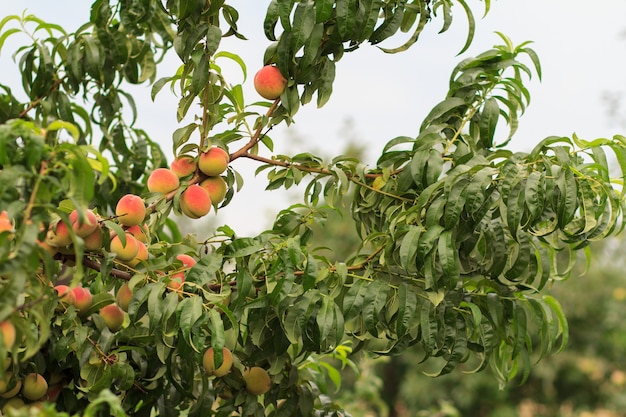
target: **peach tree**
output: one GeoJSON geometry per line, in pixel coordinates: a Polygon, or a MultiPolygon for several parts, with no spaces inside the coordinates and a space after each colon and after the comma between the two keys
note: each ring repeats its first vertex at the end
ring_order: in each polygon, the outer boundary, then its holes
{"type": "Polygon", "coordinates": [[[23,100],[7,85],[0,85],[0,399],[4,412],[10,415],[219,416],[328,416],[345,414],[332,397],[343,366],[356,366],[351,355],[360,350],[394,356],[408,349],[420,352],[426,373],[437,376],[462,368],[473,373],[491,367],[502,383],[526,377],[537,360],[567,344],[567,323],[557,300],[541,292],[545,285],[568,276],[578,251],[621,230],[623,223],[622,182],[626,161],[626,137],[591,140],[554,136],[539,140],[531,152],[514,152],[506,148],[531,97],[524,83],[542,73],[537,55],[526,43],[517,46],[500,33],[502,44],[460,62],[451,72],[449,89],[410,135],[388,139],[373,167],[341,155],[327,161],[305,150],[295,155],[273,155],[272,127],[292,124],[301,105],[323,106],[331,97],[335,69],[344,55],[366,44],[401,44],[382,52],[403,52],[416,42],[425,25],[440,24],[444,32],[452,23],[453,7],[459,7],[468,22],[467,50],[475,28],[474,12],[465,0],[269,0],[263,26],[268,45],[262,62],[246,63],[235,52],[220,49],[223,37],[246,38],[237,25],[240,11],[222,1],[95,0],[84,25],[73,33],[33,15],[7,16],[0,21],[0,51],[8,38],[26,40],[13,55],[22,77],[23,100]],[[267,190],[303,187],[302,202],[278,212],[272,228],[254,237],[239,236],[230,226],[221,226],[208,235],[181,235],[176,224],[177,215],[197,219],[227,208],[232,199],[246,199],[245,178],[236,170],[239,159],[252,159],[267,178],[267,190]],[[180,98],[174,111],[181,126],[171,133],[175,159],[168,161],[159,146],[135,121],[136,106],[128,84],[150,84],[155,101],[169,89],[180,98]],[[315,229],[348,193],[361,244],[351,258],[332,262],[310,243],[315,229]],[[234,61],[246,75],[249,67],[261,70],[253,81],[260,95],[250,96],[221,70],[221,60],[234,61]],[[157,74],[165,53],[175,53],[181,64],[175,74],[157,74]]]}

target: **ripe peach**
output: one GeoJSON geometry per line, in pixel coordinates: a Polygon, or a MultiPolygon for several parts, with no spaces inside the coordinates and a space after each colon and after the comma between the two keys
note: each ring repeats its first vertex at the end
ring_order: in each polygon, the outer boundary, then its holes
{"type": "Polygon", "coordinates": [[[186,254],[180,254],[175,258],[183,263],[183,271],[175,273],[170,276],[170,280],[167,285],[169,289],[175,290],[179,290],[182,286],[185,281],[186,270],[192,267],[196,264],[196,260],[190,256],[186,254]]]}
{"type": "Polygon", "coordinates": [[[204,368],[209,375],[214,375],[218,377],[221,377],[229,373],[232,367],[233,363],[233,359],[231,351],[225,347],[222,350],[223,354],[223,358],[220,366],[216,368],[215,357],[215,353],[213,348],[209,347],[204,354],[202,363],[204,368]]]}
{"type": "Polygon", "coordinates": [[[24,377],[21,392],[24,397],[32,401],[40,400],[46,393],[48,389],[48,384],[45,378],[41,375],[37,373],[30,373],[24,377]]]}
{"type": "Polygon", "coordinates": [[[80,315],[85,315],[91,306],[92,304],[92,295],[89,289],[83,287],[77,286],[79,287],[75,287],[71,290],[74,296],[74,305],[78,311],[80,315]]]}
{"type": "Polygon", "coordinates": [[[131,226],[141,224],[146,216],[146,208],[143,200],[139,196],[132,194],[125,194],[118,202],[116,208],[116,214],[120,223],[126,226],[131,226]]]}
{"type": "Polygon", "coordinates": [[[9,321],[2,321],[0,324],[0,334],[2,335],[2,339],[4,343],[6,350],[11,350],[15,344],[16,336],[16,330],[14,325],[9,321]]]}
{"type": "Polygon", "coordinates": [[[75,296],[73,292],[70,287],[66,285],[60,284],[61,285],[56,285],[54,288],[56,291],[58,295],[59,299],[62,303],[71,304],[73,305],[75,302],[75,296]]]}
{"type": "Polygon", "coordinates": [[[17,395],[22,387],[22,381],[18,379],[14,381],[14,385],[11,385],[11,381],[13,374],[12,372],[6,372],[4,376],[4,380],[0,379],[0,398],[11,398],[17,395]]]}
{"type": "Polygon", "coordinates": [[[132,260],[125,262],[125,263],[131,267],[133,267],[137,266],[140,262],[148,260],[149,256],[149,251],[148,253],[147,247],[144,243],[137,240],[138,249],[138,253],[137,254],[132,260]]]}
{"type": "Polygon", "coordinates": [[[227,168],[230,161],[229,154],[224,149],[214,146],[208,150],[200,154],[198,164],[200,170],[208,176],[217,176],[222,174],[227,168]]]}
{"type": "Polygon", "coordinates": [[[110,244],[110,248],[111,252],[115,253],[117,259],[123,262],[127,262],[133,260],[137,255],[139,251],[139,243],[135,237],[128,233],[125,233],[126,242],[125,246],[122,242],[122,239],[117,235],[112,238],[110,244]]]}
{"type": "Polygon", "coordinates": [[[60,220],[55,225],[51,225],[46,238],[46,243],[54,247],[63,247],[68,245],[72,243],[70,232],[68,226],[64,222],[60,220]]]}
{"type": "Polygon", "coordinates": [[[182,262],[184,267],[186,268],[190,268],[194,266],[196,264],[196,260],[192,257],[186,254],[180,254],[176,256],[176,259],[182,262]]]}
{"type": "Polygon", "coordinates": [[[148,231],[146,226],[144,225],[134,225],[134,226],[127,227],[126,232],[131,234],[132,235],[139,241],[144,243],[148,243],[148,231]]]}
{"type": "Polygon", "coordinates": [[[270,100],[274,100],[280,97],[286,86],[287,81],[283,76],[278,67],[271,65],[266,65],[255,74],[254,81],[254,86],[257,92],[264,98],[270,100]]]}
{"type": "Polygon", "coordinates": [[[80,237],[84,238],[91,234],[95,230],[98,225],[98,221],[96,216],[92,210],[86,210],[83,214],[82,220],[79,211],[75,209],[70,213],[69,218],[70,223],[75,234],[80,237]]]}
{"type": "Polygon", "coordinates": [[[116,297],[116,302],[124,311],[128,311],[128,307],[132,298],[132,292],[129,287],[127,283],[125,283],[117,290],[116,297]]]}
{"type": "Polygon", "coordinates": [[[169,169],[165,168],[157,168],[152,172],[148,178],[147,183],[147,187],[150,192],[153,192],[165,194],[175,190],[180,186],[179,178],[174,172],[169,169]]]}
{"type": "Polygon", "coordinates": [[[14,226],[12,220],[10,219],[7,211],[4,211],[0,212],[0,233],[7,232],[9,232],[9,236],[8,234],[9,239],[12,239],[14,235],[15,229],[14,231],[14,226]]]}
{"type": "Polygon", "coordinates": [[[107,326],[111,332],[116,332],[121,329],[124,320],[124,316],[125,312],[116,304],[110,304],[105,306],[100,309],[100,314],[104,321],[107,326]]]}
{"type": "Polygon", "coordinates": [[[209,177],[202,181],[199,185],[207,190],[209,194],[212,204],[216,205],[223,201],[225,197],[227,190],[227,185],[224,179],[220,176],[216,176],[212,177],[209,177]]]}
{"type": "Polygon", "coordinates": [[[93,251],[99,250],[103,245],[103,231],[99,224],[90,234],[83,238],[84,244],[85,249],[93,251]]]}
{"type": "Polygon", "coordinates": [[[194,157],[187,155],[181,155],[173,161],[170,166],[171,171],[175,173],[179,178],[185,177],[192,174],[196,171],[197,167],[197,163],[194,157]]]}
{"type": "Polygon", "coordinates": [[[191,184],[182,194],[180,200],[180,207],[182,212],[187,216],[194,219],[199,218],[209,213],[212,204],[207,190],[196,184],[191,184]]]}
{"type": "Polygon", "coordinates": [[[270,390],[271,384],[271,378],[266,370],[260,367],[252,367],[247,369],[243,373],[243,378],[245,382],[246,386],[246,390],[250,393],[254,395],[260,395],[265,393],[270,390]]]}

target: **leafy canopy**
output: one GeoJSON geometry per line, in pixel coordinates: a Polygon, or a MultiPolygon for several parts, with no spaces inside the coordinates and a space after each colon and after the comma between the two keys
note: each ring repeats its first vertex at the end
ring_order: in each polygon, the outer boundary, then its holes
{"type": "MultiPolygon", "coordinates": [[[[0,51],[8,37],[27,35],[15,55],[27,101],[20,101],[8,86],[0,84],[0,211],[4,211],[0,236],[0,321],[15,329],[16,339],[0,332],[0,377],[10,389],[32,371],[43,375],[48,385],[44,415],[218,415],[275,416],[344,415],[331,396],[342,381],[337,367],[356,366],[351,355],[360,349],[391,356],[409,349],[420,353],[428,375],[445,375],[463,364],[474,373],[491,366],[502,383],[527,375],[537,359],[566,346],[568,326],[557,299],[541,293],[548,283],[569,276],[576,251],[620,231],[623,223],[622,181],[626,167],[626,137],[588,141],[575,137],[547,137],[527,154],[506,149],[531,98],[525,83],[542,72],[538,58],[527,42],[517,46],[499,32],[502,44],[459,63],[451,72],[449,92],[424,118],[415,135],[389,139],[373,168],[341,154],[329,161],[307,152],[272,156],[271,127],[295,120],[300,106],[314,101],[321,107],[331,98],[336,65],[345,53],[356,51],[364,44],[391,44],[405,32],[409,38],[384,52],[401,52],[415,43],[426,24],[438,23],[443,33],[452,25],[453,7],[460,7],[469,24],[464,52],[471,43],[475,26],[474,11],[464,0],[344,0],[269,0],[263,25],[269,42],[262,64],[275,64],[288,81],[279,99],[269,102],[245,96],[241,84],[232,84],[218,62],[232,60],[247,74],[249,66],[235,52],[220,49],[220,40],[230,35],[246,41],[237,24],[240,11],[222,1],[96,1],[87,22],[74,33],[32,15],[6,16],[0,23],[0,51]],[[245,179],[235,170],[240,157],[257,161],[271,191],[304,184],[303,202],[279,211],[272,228],[255,237],[242,237],[226,225],[207,236],[181,236],[174,219],[185,212],[185,190],[208,177],[199,169],[181,177],[179,186],[165,193],[149,192],[145,183],[153,170],[169,165],[158,145],[134,122],[138,107],[125,89],[128,84],[149,84],[155,101],[167,86],[178,96],[177,121],[194,120],[172,132],[174,155],[196,157],[215,146],[229,152],[229,168],[221,175],[227,186],[225,198],[212,209],[226,210],[232,198],[245,198],[245,179]],[[354,196],[349,205],[362,243],[352,257],[333,263],[311,244],[313,230],[348,195],[354,196]],[[148,211],[142,223],[146,256],[123,260],[112,244],[117,235],[125,246],[134,240],[116,205],[125,194],[139,195],[148,211]],[[214,370],[225,361],[224,347],[233,353],[233,368],[224,376],[210,375],[203,367],[203,354],[211,346],[215,354],[214,370]],[[267,392],[247,388],[243,373],[250,367],[264,368],[272,380],[267,392]],[[58,285],[87,288],[93,296],[87,308],[64,296],[58,285]],[[96,214],[99,245],[71,226],[87,221],[90,209],[96,214]],[[182,64],[176,73],[156,76],[163,55],[174,50],[182,64]],[[113,327],[105,306],[123,306],[121,325],[113,327]],[[65,227],[69,241],[57,240],[65,227]]],[[[32,403],[22,392],[2,404],[32,403]]]]}

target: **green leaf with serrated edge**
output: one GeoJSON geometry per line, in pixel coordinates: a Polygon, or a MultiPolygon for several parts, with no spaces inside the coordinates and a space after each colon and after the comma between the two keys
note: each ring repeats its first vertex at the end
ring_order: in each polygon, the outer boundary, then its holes
{"type": "Polygon", "coordinates": [[[557,337],[561,337],[561,343],[556,352],[561,352],[566,346],[569,340],[569,327],[567,319],[564,313],[560,304],[557,299],[549,295],[544,295],[543,300],[552,310],[556,316],[558,321],[558,330],[557,337]]]}
{"type": "Polygon", "coordinates": [[[380,321],[379,315],[380,315],[385,305],[387,298],[387,294],[390,288],[386,283],[379,281],[373,281],[368,285],[362,309],[362,313],[365,327],[369,333],[378,338],[378,325],[380,321]]]}
{"type": "Polygon", "coordinates": [[[420,264],[432,250],[434,247],[436,242],[443,231],[444,227],[438,224],[433,224],[431,225],[426,225],[426,229],[419,237],[418,246],[416,256],[417,256],[418,268],[420,264]]]}
{"type": "Polygon", "coordinates": [[[419,3],[420,9],[420,19],[412,35],[404,44],[399,47],[394,48],[390,49],[386,48],[379,48],[383,51],[387,53],[396,53],[401,52],[406,50],[410,47],[417,42],[418,38],[429,19],[430,13],[427,12],[425,3],[420,1],[419,3]]]}
{"type": "Polygon", "coordinates": [[[278,13],[279,19],[283,28],[285,32],[291,32],[292,28],[290,20],[290,15],[291,17],[293,7],[295,3],[295,0],[283,0],[278,2],[278,13]]]}
{"type": "Polygon", "coordinates": [[[396,33],[400,27],[405,13],[405,8],[397,7],[391,15],[387,15],[385,19],[381,25],[376,28],[370,37],[369,40],[372,45],[379,43],[390,37],[396,33]]]}
{"type": "Polygon", "coordinates": [[[355,10],[357,6],[357,0],[336,0],[335,15],[337,22],[337,26],[339,34],[342,40],[347,40],[351,38],[356,20],[356,15],[355,10]]]}
{"type": "Polygon", "coordinates": [[[398,311],[396,319],[396,335],[399,339],[408,333],[409,329],[418,326],[418,321],[416,320],[418,304],[418,299],[415,290],[417,289],[410,287],[405,283],[401,283],[398,288],[398,311]]]}
{"type": "Polygon", "coordinates": [[[433,354],[436,344],[436,336],[438,329],[437,321],[434,315],[435,311],[435,308],[431,302],[423,302],[421,306],[420,317],[420,331],[422,341],[426,355],[424,360],[433,354]]]}
{"type": "Polygon", "coordinates": [[[214,308],[208,308],[208,314],[210,323],[211,335],[211,345],[216,352],[221,352],[223,347],[225,346],[226,339],[225,338],[224,324],[221,316],[219,312],[214,308]]]}
{"type": "Polygon", "coordinates": [[[365,41],[372,35],[380,14],[380,10],[383,5],[383,0],[365,0],[360,5],[360,7],[363,11],[363,18],[358,22],[357,29],[358,33],[355,37],[355,41],[361,42],[365,41]]]}
{"type": "Polygon", "coordinates": [[[330,18],[332,14],[334,6],[335,0],[315,0],[316,19],[316,23],[323,23],[327,22],[330,18]]]}
{"type": "Polygon", "coordinates": [[[417,248],[420,236],[422,232],[422,228],[418,226],[411,225],[408,232],[404,236],[400,245],[399,254],[400,258],[400,262],[403,267],[407,271],[411,271],[415,269],[413,266],[415,265],[415,257],[417,252],[417,248]]]}
{"type": "Polygon", "coordinates": [[[480,113],[480,120],[479,124],[480,130],[480,141],[483,147],[487,148],[491,148],[494,142],[493,140],[497,124],[500,114],[500,109],[497,100],[491,97],[486,99],[481,112],[480,113]]]}
{"type": "Polygon", "coordinates": [[[304,46],[304,52],[301,59],[299,64],[301,68],[306,68],[312,65],[319,54],[319,50],[321,45],[324,34],[324,26],[321,22],[317,24],[315,24],[309,36],[305,41],[304,46]]]}
{"type": "Polygon", "coordinates": [[[293,18],[293,23],[292,34],[290,39],[291,43],[290,48],[293,54],[302,48],[310,37],[315,25],[315,18],[316,20],[314,3],[310,2],[300,2],[296,7],[293,18]]]}
{"type": "Polygon", "coordinates": [[[202,317],[204,312],[202,300],[199,296],[195,296],[191,297],[185,298],[179,303],[177,310],[178,322],[183,337],[192,348],[198,352],[202,350],[202,346],[195,346],[193,342],[192,333],[197,321],[202,317]]]}
{"type": "Polygon", "coordinates": [[[462,175],[452,186],[447,194],[447,200],[445,205],[445,209],[443,214],[444,226],[446,230],[450,229],[457,226],[462,211],[464,207],[467,195],[466,189],[470,181],[468,177],[462,175]]]}
{"type": "Polygon", "coordinates": [[[428,125],[433,123],[433,122],[452,110],[461,106],[466,106],[465,100],[457,97],[450,97],[436,105],[425,118],[420,127],[420,131],[424,130],[428,125]]]}
{"type": "Polygon", "coordinates": [[[440,265],[445,278],[448,283],[448,288],[455,288],[460,277],[460,268],[458,263],[457,250],[454,240],[452,230],[444,230],[439,237],[437,251],[440,265]]]}
{"type": "Polygon", "coordinates": [[[577,186],[575,177],[571,170],[565,167],[560,172],[556,180],[556,184],[559,194],[557,206],[557,215],[560,227],[564,228],[571,222],[575,215],[577,208],[577,186]]]}
{"type": "Polygon", "coordinates": [[[364,280],[357,280],[350,286],[343,299],[343,313],[345,320],[349,320],[358,316],[361,312],[363,308],[365,298],[369,288],[368,282],[364,280]]]}

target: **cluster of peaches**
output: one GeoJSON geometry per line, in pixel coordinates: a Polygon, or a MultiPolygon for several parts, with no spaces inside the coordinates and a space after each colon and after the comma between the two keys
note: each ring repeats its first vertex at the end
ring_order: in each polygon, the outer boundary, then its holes
{"type": "MultiPolygon", "coordinates": [[[[115,256],[117,262],[133,268],[149,258],[148,245],[150,240],[145,218],[150,215],[144,199],[134,194],[127,194],[118,201],[113,219],[124,233],[106,229],[104,219],[91,210],[73,210],[68,217],[68,222],[60,220],[50,225],[44,240],[38,243],[52,255],[73,253],[73,244],[80,238],[85,251],[98,251],[104,248],[115,256]]],[[[181,190],[179,202],[180,211],[189,218],[195,219],[205,216],[225,198],[228,186],[222,176],[230,162],[230,156],[224,149],[214,146],[197,156],[181,155],[172,162],[169,168],[157,168],[149,176],[146,183],[150,196],[159,195],[171,201],[181,190]]],[[[19,378],[8,370],[0,381],[0,398],[10,399],[6,405],[18,406],[26,401],[55,400],[62,386],[59,382],[52,380],[50,385],[43,375],[33,372],[19,378]]],[[[132,297],[128,284],[124,282],[115,293],[115,301],[97,310],[104,323],[111,332],[117,332],[122,328],[132,297]]],[[[74,307],[80,317],[87,318],[92,309],[92,295],[89,289],[80,285],[72,287],[58,283],[54,288],[59,296],[60,308],[74,307]]],[[[286,87],[287,81],[276,66],[266,65],[258,71],[254,79],[254,87],[262,97],[272,100],[278,99],[286,87]]],[[[251,367],[244,370],[242,375],[248,392],[255,395],[265,394],[270,388],[271,379],[267,371],[259,367],[251,367]]],[[[216,364],[213,348],[209,347],[204,354],[202,364],[208,375],[218,377],[227,375],[233,366],[233,353],[224,347],[221,364],[216,364]]],[[[181,291],[185,278],[185,272],[195,265],[196,260],[187,254],[178,254],[175,259],[182,265],[167,273],[167,285],[170,290],[181,291]]],[[[0,322],[0,338],[7,352],[12,351],[16,342],[16,329],[10,319],[0,322]]],[[[15,232],[13,222],[6,211],[0,213],[0,233],[6,233],[11,240],[15,232]]],[[[11,363],[10,359],[4,366],[7,371],[11,363]]]]}
{"type": "MultiPolygon", "coordinates": [[[[73,210],[67,217],[68,222],[60,220],[50,225],[45,238],[38,243],[51,254],[73,254],[73,243],[80,239],[86,251],[98,251],[104,247],[115,256],[116,261],[131,268],[148,259],[149,230],[144,221],[149,214],[144,199],[134,194],[126,194],[118,201],[113,219],[124,233],[118,233],[105,227],[105,220],[91,210],[73,210]]],[[[169,169],[159,168],[153,171],[147,180],[148,192],[155,194],[159,193],[169,198],[179,191],[182,179],[196,179],[200,182],[187,185],[180,195],[180,209],[188,218],[199,218],[209,213],[211,207],[220,203],[225,197],[227,186],[221,175],[228,168],[229,154],[219,147],[213,147],[196,158],[188,155],[175,158],[169,169]]],[[[36,373],[31,373],[19,379],[8,370],[0,381],[0,398],[10,399],[14,402],[52,400],[52,390],[45,377],[36,373]]],[[[117,332],[122,328],[133,293],[126,282],[115,293],[115,302],[102,307],[97,312],[110,332],[117,332]]],[[[91,311],[93,297],[89,288],[79,285],[71,287],[58,283],[54,288],[59,296],[60,308],[74,307],[80,317],[86,318],[91,311]]],[[[186,273],[197,261],[187,254],[177,254],[174,270],[160,273],[167,278],[167,285],[170,290],[181,292],[186,273]]],[[[12,350],[16,342],[16,328],[10,320],[0,321],[0,336],[8,353],[12,350]]],[[[0,213],[0,233],[7,232],[8,239],[12,239],[15,232],[13,222],[6,211],[0,213]]],[[[7,370],[10,365],[9,361],[3,365],[7,370]]]]}

